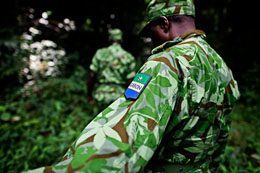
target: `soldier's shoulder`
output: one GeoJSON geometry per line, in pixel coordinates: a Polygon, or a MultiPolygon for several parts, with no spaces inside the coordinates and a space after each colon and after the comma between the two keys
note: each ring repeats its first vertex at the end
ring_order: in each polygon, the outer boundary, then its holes
{"type": "Polygon", "coordinates": [[[96,51],[99,52],[104,52],[108,50],[108,48],[106,47],[102,47],[104,48],[100,48],[96,51]]]}
{"type": "Polygon", "coordinates": [[[180,56],[184,56],[185,58],[189,56],[192,59],[196,57],[198,53],[207,53],[207,52],[209,45],[206,41],[202,40],[201,40],[198,38],[191,37],[193,38],[186,39],[181,42],[180,42],[177,44],[172,46],[165,50],[168,54],[174,55],[174,57],[180,56]]]}
{"type": "Polygon", "coordinates": [[[176,50],[174,51],[179,50],[177,51],[193,52],[197,50],[199,46],[200,48],[201,46],[200,47],[201,42],[200,44],[199,40],[192,38],[188,38],[190,39],[187,39],[171,47],[171,48],[173,51],[176,50]]]}
{"type": "Polygon", "coordinates": [[[108,48],[106,47],[102,48],[100,48],[96,51],[95,55],[97,56],[101,55],[101,56],[107,53],[108,52],[108,48]]]}

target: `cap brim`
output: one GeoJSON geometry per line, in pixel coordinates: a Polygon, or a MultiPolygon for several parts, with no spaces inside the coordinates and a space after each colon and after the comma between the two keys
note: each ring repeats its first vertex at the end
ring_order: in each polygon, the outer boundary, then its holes
{"type": "Polygon", "coordinates": [[[142,37],[149,37],[150,30],[149,29],[150,22],[147,22],[142,28],[139,33],[139,36],[142,37]]]}

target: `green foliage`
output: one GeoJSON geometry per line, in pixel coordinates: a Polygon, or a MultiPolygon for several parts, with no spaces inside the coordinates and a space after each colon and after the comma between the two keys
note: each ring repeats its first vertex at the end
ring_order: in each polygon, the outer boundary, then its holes
{"type": "Polygon", "coordinates": [[[21,69],[25,66],[25,62],[23,60],[24,57],[28,56],[29,52],[25,51],[21,51],[20,45],[22,41],[22,40],[18,34],[19,33],[16,33],[14,29],[10,27],[11,28],[7,27],[8,28],[0,28],[0,78],[1,82],[0,89],[0,98],[4,97],[8,94],[12,93],[18,88],[23,86],[23,79],[20,73],[21,69]]]}
{"type": "Polygon", "coordinates": [[[219,172],[227,173],[232,172],[236,173],[239,172],[250,172],[255,173],[260,172],[260,133],[259,135],[260,127],[260,123],[259,119],[260,115],[260,107],[259,103],[260,97],[259,90],[260,85],[259,70],[258,71],[259,65],[254,62],[247,72],[242,75],[244,83],[239,83],[241,94],[240,102],[235,108],[232,114],[232,127],[230,133],[228,145],[226,149],[225,155],[222,157],[222,161],[220,165],[219,172]]]}
{"type": "Polygon", "coordinates": [[[256,173],[260,171],[260,134],[258,133],[260,130],[260,124],[259,117],[260,107],[254,107],[257,109],[252,109],[249,105],[238,104],[235,108],[232,115],[232,126],[229,138],[228,147],[227,145],[226,151],[222,158],[222,161],[220,165],[219,172],[227,173],[232,172],[236,173],[239,172],[249,172],[256,173]]]}
{"type": "Polygon", "coordinates": [[[86,76],[86,72],[80,65],[69,78],[50,78],[45,81],[42,81],[17,92],[14,97],[9,100],[4,104],[0,105],[0,140],[1,144],[0,149],[0,156],[1,160],[0,168],[0,172],[10,171],[11,170],[16,171],[44,165],[49,165],[59,160],[92,117],[91,109],[87,102],[86,95],[86,86],[85,82],[86,76]]]}
{"type": "Polygon", "coordinates": [[[259,65],[258,61],[254,61],[248,68],[248,69],[246,73],[242,74],[244,84],[241,84],[241,92],[243,93],[242,97],[243,101],[249,105],[248,109],[253,110],[251,111],[256,111],[257,108],[258,110],[259,104],[259,92],[256,92],[260,90],[260,80],[259,65]]]}

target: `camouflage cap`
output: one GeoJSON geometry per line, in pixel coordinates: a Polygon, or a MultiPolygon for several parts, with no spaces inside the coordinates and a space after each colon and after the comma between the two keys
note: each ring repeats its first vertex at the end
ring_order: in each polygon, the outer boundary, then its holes
{"type": "Polygon", "coordinates": [[[114,29],[110,29],[109,32],[109,40],[113,40],[111,41],[116,40],[122,40],[123,33],[120,29],[116,28],[114,29]]]}
{"type": "Polygon", "coordinates": [[[164,16],[167,17],[175,15],[190,15],[195,17],[195,11],[194,0],[152,0],[149,4],[146,10],[146,17],[147,17],[146,21],[146,25],[145,25],[140,33],[141,36],[144,31],[144,30],[149,23],[156,20],[160,18],[160,16],[164,16]]]}

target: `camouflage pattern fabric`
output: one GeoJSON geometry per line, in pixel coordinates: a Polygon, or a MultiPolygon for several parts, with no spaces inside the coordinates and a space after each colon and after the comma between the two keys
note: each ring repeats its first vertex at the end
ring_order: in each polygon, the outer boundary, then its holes
{"type": "Polygon", "coordinates": [[[122,36],[123,38],[123,33],[120,29],[116,28],[114,29],[109,30],[109,40],[115,41],[118,40],[122,40],[123,39],[122,36]]]}
{"type": "Polygon", "coordinates": [[[149,4],[147,8],[147,12],[148,22],[153,21],[157,19],[161,16],[165,16],[182,15],[188,15],[195,16],[195,8],[193,0],[152,0],[149,4]]]}
{"type": "Polygon", "coordinates": [[[174,164],[191,164],[202,163],[188,172],[214,172],[220,156],[224,151],[230,126],[230,113],[235,102],[239,98],[239,93],[237,83],[233,78],[232,73],[223,60],[208,44],[205,40],[205,34],[199,30],[183,34],[172,41],[167,42],[153,50],[153,54],[141,68],[137,74],[144,73],[152,77],[148,84],[139,97],[135,100],[128,100],[123,96],[118,99],[97,116],[94,120],[89,123],[64,156],[60,162],[53,166],[39,169],[40,171],[49,172],[138,172],[148,170],[146,166],[149,161],[155,164],[161,162],[166,162],[174,164]]]}
{"type": "Polygon", "coordinates": [[[146,10],[146,14],[147,18],[146,19],[146,23],[140,33],[142,35],[144,34],[144,30],[146,30],[146,25],[147,27],[149,23],[158,19],[162,16],[169,17],[169,16],[178,15],[189,15],[195,17],[195,9],[194,0],[152,0],[148,5],[148,6],[146,10]]]}
{"type": "Polygon", "coordinates": [[[106,105],[106,106],[116,99],[122,95],[125,89],[126,82],[131,79],[135,76],[135,60],[133,56],[122,48],[119,43],[114,43],[107,48],[103,48],[98,50],[92,59],[92,63],[89,68],[97,74],[97,83],[94,88],[93,94],[93,98],[99,103],[106,105]]]}

